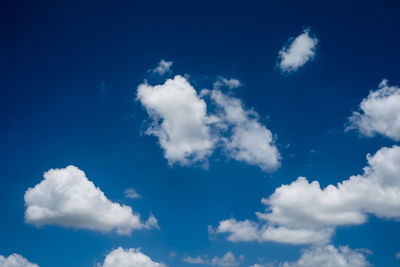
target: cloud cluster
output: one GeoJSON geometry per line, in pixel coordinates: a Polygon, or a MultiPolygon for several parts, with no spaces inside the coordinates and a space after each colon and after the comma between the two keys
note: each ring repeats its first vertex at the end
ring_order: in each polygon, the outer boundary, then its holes
{"type": "Polygon", "coordinates": [[[318,181],[309,182],[306,178],[300,177],[289,185],[281,185],[271,196],[262,199],[262,203],[266,205],[266,212],[256,212],[259,222],[247,221],[237,221],[233,218],[219,222],[216,233],[229,233],[228,240],[233,241],[271,241],[294,244],[321,244],[329,242],[331,236],[336,226],[347,225],[356,225],[364,223],[367,219],[368,214],[372,214],[378,217],[390,219],[400,219],[400,146],[394,146],[390,148],[381,148],[374,156],[367,155],[368,164],[363,170],[362,174],[353,176],[335,185],[330,185],[322,189],[318,181]]]}
{"type": "Polygon", "coordinates": [[[153,86],[146,83],[139,85],[137,92],[137,98],[145,108],[153,122],[146,132],[147,134],[157,136],[160,144],[164,151],[164,155],[170,165],[177,163],[181,165],[188,165],[197,162],[206,162],[216,147],[221,146],[228,156],[251,165],[256,165],[266,171],[276,170],[280,164],[280,155],[276,147],[273,135],[265,126],[260,123],[258,114],[254,111],[247,110],[240,99],[225,94],[218,88],[225,86],[232,88],[241,84],[236,80],[219,78],[218,83],[213,90],[202,90],[199,95],[191,84],[182,76],[177,75],[172,79],[168,79],[164,84],[153,86]],[[212,102],[208,105],[216,105],[216,111],[212,113],[205,100],[212,102]]]}
{"type": "Polygon", "coordinates": [[[44,179],[34,187],[27,190],[24,197],[26,206],[25,217],[26,222],[38,226],[53,224],[69,227],[87,229],[104,232],[109,232],[115,229],[118,234],[128,235],[134,230],[154,227],[158,227],[156,219],[151,215],[146,222],[142,222],[139,214],[134,214],[131,207],[113,202],[106,197],[103,192],[90,181],[87,178],[83,171],[74,166],[70,166],[60,169],[51,169],[44,173],[44,179]]]}
{"type": "Polygon", "coordinates": [[[377,134],[383,135],[396,141],[400,141],[400,88],[397,86],[389,86],[387,80],[383,80],[379,85],[379,89],[375,91],[371,91],[368,96],[369,97],[363,99],[359,107],[360,111],[353,112],[352,116],[349,119],[349,124],[346,130],[357,129],[362,134],[369,137],[373,137],[377,134]]]}
{"type": "Polygon", "coordinates": [[[228,252],[223,256],[222,257],[214,256],[211,260],[208,255],[193,257],[188,256],[183,258],[183,261],[190,264],[199,264],[217,266],[239,266],[240,262],[244,259],[244,255],[240,255],[238,259],[235,256],[232,252],[228,252]]]}
{"type": "Polygon", "coordinates": [[[316,47],[318,42],[317,38],[310,36],[310,30],[306,29],[303,33],[298,36],[294,39],[289,41],[287,45],[282,48],[279,52],[278,63],[279,68],[284,72],[289,72],[296,71],[297,69],[305,64],[315,56],[316,47]]]}
{"type": "Polygon", "coordinates": [[[22,256],[14,253],[15,254],[12,254],[7,257],[0,255],[0,267],[39,267],[39,265],[35,264],[30,262],[22,256]]]}
{"type": "Polygon", "coordinates": [[[137,249],[124,249],[120,247],[107,254],[103,264],[99,264],[98,267],[168,267],[162,263],[155,262],[148,256],[144,254],[137,249]]]}

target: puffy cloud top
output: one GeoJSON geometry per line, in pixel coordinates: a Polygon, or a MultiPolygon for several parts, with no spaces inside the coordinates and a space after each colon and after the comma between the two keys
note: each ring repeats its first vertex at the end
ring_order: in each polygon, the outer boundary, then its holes
{"type": "Polygon", "coordinates": [[[15,253],[13,254],[12,254],[7,257],[0,255],[0,267],[39,267],[39,265],[29,262],[29,261],[20,255],[15,253]]]}
{"type": "Polygon", "coordinates": [[[109,232],[113,230],[120,234],[130,234],[132,230],[154,227],[157,227],[157,220],[151,215],[146,223],[141,222],[140,215],[133,213],[131,207],[113,202],[107,198],[101,190],[88,180],[84,172],[74,166],[70,166],[60,169],[51,169],[44,173],[44,180],[32,188],[29,188],[25,193],[25,207],[26,205],[25,218],[26,222],[37,226],[53,224],[69,227],[88,229],[104,232],[109,232]]]}
{"type": "Polygon", "coordinates": [[[155,262],[148,256],[144,254],[137,249],[124,249],[120,247],[108,253],[105,259],[103,264],[98,267],[168,267],[162,263],[155,262]]]}
{"type": "Polygon", "coordinates": [[[346,130],[357,129],[364,135],[370,137],[380,134],[392,139],[396,141],[400,141],[400,88],[397,86],[389,86],[387,80],[383,80],[379,85],[379,89],[375,91],[371,91],[368,96],[369,97],[363,99],[360,105],[360,111],[353,112],[352,116],[349,119],[349,124],[346,130]]]}
{"type": "Polygon", "coordinates": [[[305,29],[304,32],[291,41],[285,46],[280,50],[279,55],[278,61],[279,67],[283,72],[287,72],[296,71],[297,69],[305,64],[315,56],[315,52],[317,43],[318,43],[318,39],[310,36],[310,29],[305,29]]]}

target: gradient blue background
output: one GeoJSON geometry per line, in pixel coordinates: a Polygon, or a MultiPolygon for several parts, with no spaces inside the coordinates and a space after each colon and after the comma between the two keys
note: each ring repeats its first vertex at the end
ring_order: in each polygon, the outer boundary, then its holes
{"type": "MultiPolygon", "coordinates": [[[[0,2],[0,180],[0,255],[18,253],[43,267],[90,266],[103,260],[106,253],[117,246],[140,248],[154,260],[164,262],[171,266],[189,266],[181,260],[183,256],[205,254],[222,256],[228,251],[246,256],[245,267],[255,263],[260,257],[270,261],[296,260],[304,247],[269,243],[230,243],[221,236],[214,240],[208,240],[207,225],[216,225],[221,220],[234,216],[238,219],[255,218],[254,212],[264,210],[260,199],[272,193],[276,187],[294,180],[300,175],[319,180],[322,186],[340,181],[362,171],[367,153],[375,153],[381,146],[392,146],[393,142],[384,138],[360,138],[356,132],[343,132],[346,119],[370,90],[374,90],[383,78],[390,79],[390,84],[399,85],[400,39],[400,3],[396,1],[210,1],[8,1],[0,2]],[[217,75],[239,79],[245,86],[236,89],[237,96],[261,115],[263,123],[277,136],[277,144],[283,157],[281,169],[268,175],[254,167],[215,155],[210,161],[209,169],[182,167],[169,168],[155,137],[142,135],[147,115],[135,98],[136,87],[148,76],[147,70],[156,66],[160,59],[173,60],[173,74],[190,74],[196,89],[210,88],[217,75]],[[131,237],[51,226],[38,229],[24,223],[24,191],[41,181],[43,172],[51,168],[61,168],[70,164],[77,165],[112,200],[130,205],[145,217],[151,212],[159,219],[161,231],[135,231],[131,237]],[[299,35],[304,27],[309,27],[319,40],[317,55],[314,60],[290,75],[282,75],[275,66],[278,52],[289,38],[299,35]],[[134,187],[144,197],[137,200],[126,199],[123,191],[128,187],[134,187]],[[177,257],[169,257],[172,250],[177,257]]],[[[348,245],[352,248],[367,248],[374,253],[367,258],[376,266],[398,266],[400,262],[393,255],[400,250],[400,223],[372,218],[361,226],[339,227],[333,239],[334,245],[348,245]]]]}

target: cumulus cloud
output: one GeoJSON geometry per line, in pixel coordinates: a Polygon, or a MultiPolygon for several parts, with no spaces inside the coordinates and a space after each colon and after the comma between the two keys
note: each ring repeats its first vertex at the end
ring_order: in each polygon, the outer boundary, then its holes
{"type": "Polygon", "coordinates": [[[366,259],[365,255],[359,250],[352,250],[346,246],[342,246],[337,248],[331,245],[320,247],[314,247],[309,249],[304,252],[298,261],[289,263],[290,262],[286,262],[280,266],[285,267],[366,267],[371,265],[366,259]]]}
{"type": "Polygon", "coordinates": [[[168,267],[162,263],[155,262],[148,256],[144,254],[138,249],[124,249],[120,247],[108,253],[105,259],[103,264],[97,265],[100,267],[168,267]]]}
{"type": "Polygon", "coordinates": [[[30,262],[22,256],[14,253],[15,254],[12,254],[7,257],[0,255],[0,267],[39,267],[39,265],[35,264],[30,262]]]}
{"type": "Polygon", "coordinates": [[[127,188],[124,192],[126,197],[128,198],[135,199],[141,198],[141,195],[139,193],[138,194],[134,188],[127,188]]]}
{"type": "MultiPolygon", "coordinates": [[[[221,146],[228,156],[238,161],[257,166],[266,171],[276,170],[280,165],[280,155],[275,145],[275,141],[271,131],[261,124],[259,116],[255,111],[247,109],[240,99],[224,94],[220,89],[204,90],[199,94],[184,77],[177,75],[173,79],[169,79],[162,85],[151,86],[146,83],[139,85],[137,92],[137,98],[145,108],[152,121],[151,126],[147,129],[146,134],[157,136],[160,144],[164,151],[164,155],[170,165],[177,163],[181,165],[188,165],[198,162],[206,162],[217,146],[221,146]],[[217,110],[207,112],[207,104],[205,99],[212,101],[217,110]]],[[[224,79],[220,77],[219,82],[224,83],[228,86],[234,86],[241,82],[224,79]]]]}
{"type": "Polygon", "coordinates": [[[170,68],[172,67],[173,63],[174,62],[170,61],[161,60],[157,66],[152,72],[161,75],[162,77],[165,73],[170,72],[170,68]]]}
{"type": "Polygon", "coordinates": [[[383,80],[379,85],[378,90],[370,92],[367,98],[363,99],[359,107],[360,110],[353,113],[351,117],[349,117],[349,124],[346,128],[346,130],[357,129],[362,134],[369,137],[373,137],[377,134],[383,135],[396,141],[400,141],[400,88],[397,86],[389,86],[387,80],[383,80]]]}
{"type": "Polygon", "coordinates": [[[154,227],[158,227],[157,220],[152,214],[146,222],[142,222],[139,214],[133,213],[131,207],[113,202],[106,197],[103,192],[90,181],[88,179],[83,171],[74,166],[67,166],[69,167],[58,169],[51,169],[44,173],[44,179],[34,187],[27,190],[24,197],[26,206],[25,217],[26,222],[38,226],[54,224],[69,227],[94,230],[106,233],[115,230],[119,234],[129,235],[134,230],[154,227]]]}
{"type": "Polygon", "coordinates": [[[204,100],[200,99],[196,91],[184,77],[177,75],[173,79],[169,79],[162,85],[151,86],[146,83],[139,85],[137,92],[137,98],[146,109],[152,121],[152,125],[147,129],[146,134],[158,137],[160,145],[164,150],[164,155],[170,165],[177,163],[183,165],[187,165],[197,161],[206,161],[208,156],[211,154],[215,142],[210,132],[209,121],[207,114],[207,106],[204,100]]]}
{"type": "Polygon", "coordinates": [[[228,156],[233,158],[238,161],[242,161],[248,164],[257,166],[266,171],[272,171],[277,169],[280,165],[280,155],[276,146],[274,138],[270,130],[260,123],[259,116],[255,111],[246,109],[241,100],[232,96],[228,96],[218,89],[214,89],[209,93],[217,105],[218,109],[219,127],[229,133],[223,135],[222,140],[228,156]]]}
{"type": "Polygon", "coordinates": [[[213,87],[214,89],[218,89],[224,86],[228,87],[230,89],[234,89],[239,87],[243,85],[241,83],[239,80],[231,78],[229,79],[222,77],[218,77],[218,79],[214,83],[213,87]]]}
{"type": "Polygon", "coordinates": [[[221,257],[215,256],[211,259],[210,260],[208,255],[193,257],[188,256],[183,258],[183,261],[190,264],[199,264],[217,266],[238,266],[243,259],[244,259],[244,255],[240,255],[238,259],[232,252],[227,252],[224,256],[221,257]]]}
{"type": "Polygon", "coordinates": [[[298,36],[294,39],[289,40],[288,44],[282,48],[279,52],[278,63],[280,69],[284,72],[289,72],[296,71],[297,69],[305,64],[315,56],[316,46],[318,42],[317,38],[310,36],[310,30],[306,28],[303,33],[298,36]]]}
{"type": "Polygon", "coordinates": [[[347,225],[356,225],[364,223],[369,213],[381,218],[394,219],[400,219],[400,146],[394,146],[390,148],[381,148],[373,156],[367,155],[368,164],[363,170],[362,174],[356,175],[335,185],[329,185],[322,189],[318,181],[309,182],[306,178],[300,177],[289,185],[281,185],[271,196],[262,199],[262,203],[266,205],[266,212],[256,212],[259,221],[255,222],[249,220],[241,221],[231,219],[220,222],[216,233],[228,233],[228,241],[271,241],[294,244],[321,244],[329,242],[331,236],[336,226],[347,225]]]}

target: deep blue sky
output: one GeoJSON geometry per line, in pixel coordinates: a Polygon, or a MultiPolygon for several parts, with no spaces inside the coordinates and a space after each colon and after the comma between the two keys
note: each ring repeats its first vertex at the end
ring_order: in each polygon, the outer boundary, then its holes
{"type": "MultiPolygon", "coordinates": [[[[303,247],[270,243],[232,243],[221,237],[209,241],[207,227],[232,216],[239,219],[254,218],[254,212],[264,210],[260,199],[271,194],[276,187],[302,176],[319,180],[322,186],[340,181],[361,172],[366,163],[365,155],[396,143],[384,137],[364,138],[353,132],[344,132],[346,119],[370,90],[375,90],[382,79],[389,79],[391,84],[399,85],[400,39],[400,4],[395,1],[259,1],[179,2],[159,1],[3,1],[0,5],[0,149],[1,184],[0,189],[0,255],[18,253],[43,267],[60,266],[91,266],[94,261],[100,262],[111,249],[121,246],[128,248],[141,247],[144,253],[171,266],[188,266],[181,257],[206,254],[220,256],[229,251],[247,256],[243,266],[254,264],[260,256],[270,261],[297,260],[303,247]],[[196,90],[211,88],[216,77],[221,76],[239,79],[245,86],[236,89],[236,95],[260,114],[262,122],[277,136],[277,145],[282,157],[282,165],[276,172],[266,173],[255,167],[214,155],[207,170],[197,167],[169,167],[155,137],[143,135],[148,117],[142,106],[135,100],[136,88],[161,59],[173,60],[173,74],[189,74],[196,90]],[[156,216],[161,227],[159,231],[135,231],[131,237],[52,226],[37,228],[24,222],[24,191],[42,181],[42,173],[51,168],[62,168],[71,164],[78,166],[111,200],[130,205],[145,217],[151,212],[156,216]],[[298,36],[306,26],[319,38],[317,53],[314,59],[296,72],[284,76],[276,67],[278,52],[290,37],[298,36]],[[124,198],[124,189],[134,187],[143,197],[137,200],[124,198]],[[177,256],[171,259],[169,255],[172,250],[177,256]],[[101,84],[105,84],[108,90],[102,90],[101,84]]],[[[381,220],[372,216],[368,222],[359,226],[339,227],[333,239],[333,244],[373,250],[367,259],[376,266],[399,266],[394,256],[399,250],[400,224],[392,220],[381,220]]]]}

